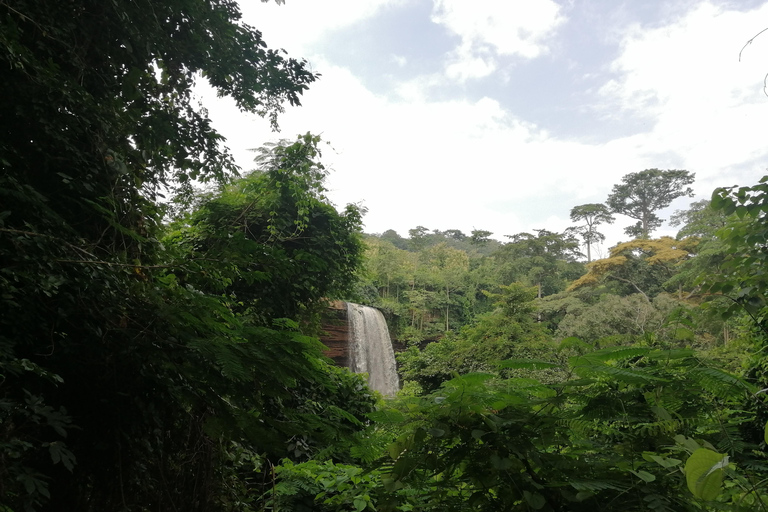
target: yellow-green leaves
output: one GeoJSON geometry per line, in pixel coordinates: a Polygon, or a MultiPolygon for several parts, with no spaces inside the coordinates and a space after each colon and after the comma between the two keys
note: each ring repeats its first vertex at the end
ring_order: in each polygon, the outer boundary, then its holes
{"type": "Polygon", "coordinates": [[[696,497],[705,500],[713,500],[720,494],[724,473],[724,468],[728,465],[729,457],[706,448],[699,448],[692,453],[685,465],[684,471],[688,488],[696,497]]]}

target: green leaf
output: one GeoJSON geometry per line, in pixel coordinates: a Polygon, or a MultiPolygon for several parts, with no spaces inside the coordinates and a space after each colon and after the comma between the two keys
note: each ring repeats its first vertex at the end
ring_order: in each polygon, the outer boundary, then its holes
{"type": "Polygon", "coordinates": [[[459,386],[461,385],[472,386],[481,384],[490,379],[496,378],[494,374],[476,372],[478,373],[469,373],[453,379],[445,383],[452,386],[459,386]]]}
{"type": "Polygon", "coordinates": [[[713,193],[711,199],[711,207],[716,210],[722,207],[725,201],[721,195],[721,193],[724,193],[724,189],[718,188],[713,193]]]}
{"type": "Polygon", "coordinates": [[[61,462],[68,471],[72,472],[76,463],[76,459],[73,453],[65,447],[64,443],[60,441],[56,441],[48,444],[49,453],[54,464],[61,462]]]}
{"type": "Polygon", "coordinates": [[[514,465],[513,461],[507,457],[502,458],[495,454],[490,456],[490,462],[493,468],[499,470],[506,470],[514,465]]]}
{"type": "Polygon", "coordinates": [[[672,417],[666,409],[660,406],[652,406],[651,409],[658,417],[666,421],[672,421],[673,419],[672,417]]]}
{"type": "Polygon", "coordinates": [[[643,356],[645,356],[651,352],[651,349],[643,347],[608,347],[608,348],[597,350],[585,356],[585,359],[604,362],[611,361],[615,361],[632,358],[643,356]]]}
{"type": "Polygon", "coordinates": [[[680,445],[684,447],[688,450],[692,452],[697,450],[701,448],[701,445],[699,443],[692,439],[680,434],[674,436],[674,440],[680,445]]]}
{"type": "Polygon", "coordinates": [[[689,489],[697,498],[705,500],[714,500],[721,493],[721,487],[724,475],[724,469],[728,464],[729,459],[727,455],[721,454],[705,448],[699,448],[691,455],[685,465],[684,471],[686,476],[686,481],[689,489]]]}
{"type": "Polygon", "coordinates": [[[534,510],[539,510],[543,508],[546,504],[546,500],[541,494],[535,493],[531,493],[528,491],[524,491],[524,497],[529,506],[534,510]]]}
{"type": "Polygon", "coordinates": [[[674,335],[674,339],[681,341],[694,340],[694,332],[690,329],[683,327],[675,329],[674,335]]]}
{"type": "Polygon", "coordinates": [[[670,457],[663,457],[656,454],[652,452],[643,452],[643,458],[648,461],[652,461],[656,463],[665,468],[669,468],[674,467],[682,463],[681,459],[677,459],[670,457]]]}
{"type": "Polygon", "coordinates": [[[441,437],[445,435],[445,430],[437,428],[429,428],[427,432],[432,436],[437,438],[441,437]]]}
{"type": "Polygon", "coordinates": [[[640,470],[641,471],[636,471],[630,470],[630,472],[645,482],[648,483],[652,482],[656,480],[656,476],[646,471],[640,470]]]}
{"type": "Polygon", "coordinates": [[[366,508],[367,506],[367,502],[364,498],[357,497],[353,499],[353,504],[356,512],[360,512],[366,508]]]}

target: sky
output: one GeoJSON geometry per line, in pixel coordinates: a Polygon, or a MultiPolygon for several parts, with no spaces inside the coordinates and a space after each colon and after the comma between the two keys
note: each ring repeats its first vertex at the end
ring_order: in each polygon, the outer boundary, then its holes
{"type": "MultiPolygon", "coordinates": [[[[768,97],[763,89],[768,67],[768,32],[746,43],[768,26],[768,1],[612,0],[288,0],[283,4],[241,1],[244,21],[261,31],[269,48],[284,48],[291,57],[307,60],[312,70],[322,75],[302,97],[302,107],[288,107],[279,119],[280,133],[271,132],[268,120],[238,112],[231,100],[219,99],[202,83],[197,92],[242,169],[253,169],[251,147],[309,132],[323,136],[323,162],[331,171],[327,179],[328,197],[339,208],[354,202],[367,208],[364,231],[378,234],[392,228],[403,236],[419,225],[430,229],[489,230],[495,239],[540,228],[560,232],[573,225],[568,214],[575,205],[603,202],[624,175],[650,168],[688,170],[696,175],[693,198],[680,198],[660,214],[664,219],[693,201],[709,198],[716,186],[753,185],[768,171],[768,97]]],[[[619,215],[614,224],[600,226],[607,239],[597,254],[605,257],[610,246],[628,239],[622,230],[636,221],[619,215]]],[[[653,235],[674,235],[677,229],[666,224],[653,235]]]]}

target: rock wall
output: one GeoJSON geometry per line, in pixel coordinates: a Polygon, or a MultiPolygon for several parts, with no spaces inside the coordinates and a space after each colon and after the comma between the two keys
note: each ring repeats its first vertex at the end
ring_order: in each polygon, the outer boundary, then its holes
{"type": "Polygon", "coordinates": [[[349,368],[349,329],[346,303],[341,301],[333,301],[327,311],[322,326],[323,332],[320,337],[321,342],[327,347],[325,355],[333,359],[336,365],[349,368]]]}

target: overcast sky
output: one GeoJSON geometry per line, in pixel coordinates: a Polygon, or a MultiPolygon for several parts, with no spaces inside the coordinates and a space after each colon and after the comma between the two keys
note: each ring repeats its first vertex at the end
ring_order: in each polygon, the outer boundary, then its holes
{"type": "MultiPolygon", "coordinates": [[[[464,0],[287,0],[284,5],[241,0],[245,22],[261,30],[269,48],[283,48],[293,57],[306,59],[322,76],[303,97],[303,107],[291,108],[280,118],[281,134],[270,133],[267,120],[239,113],[233,105],[199,89],[216,125],[244,170],[252,168],[249,149],[278,138],[314,132],[330,143],[323,160],[332,171],[327,183],[331,200],[339,207],[351,202],[366,206],[365,231],[372,234],[394,229],[404,236],[418,224],[431,229],[490,230],[495,238],[540,228],[559,232],[572,225],[568,213],[573,206],[603,201],[623,175],[651,168],[687,170],[696,173],[695,198],[678,199],[662,216],[687,207],[691,201],[709,197],[715,186],[754,185],[768,168],[768,100],[762,88],[768,68],[768,32],[759,37],[738,56],[745,43],[768,25],[768,1],[464,0]]],[[[602,230],[610,237],[606,248],[626,238],[622,229],[635,221],[619,216],[616,223],[602,230]]],[[[665,224],[655,235],[676,233],[665,224]]]]}

